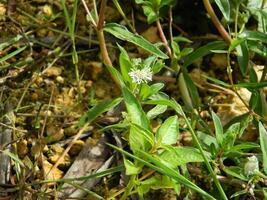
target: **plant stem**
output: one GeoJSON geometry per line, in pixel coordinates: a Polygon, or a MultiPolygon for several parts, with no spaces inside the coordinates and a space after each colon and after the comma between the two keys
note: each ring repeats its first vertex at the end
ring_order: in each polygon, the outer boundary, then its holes
{"type": "MultiPolygon", "coordinates": [[[[98,22],[96,23],[93,19],[87,6],[84,0],[82,0],[84,6],[87,13],[90,17],[96,30],[97,35],[99,42],[100,50],[104,65],[108,66],[106,67],[112,66],[112,62],[109,56],[106,44],[103,30],[105,13],[106,1],[107,0],[102,0],[101,3],[100,10],[98,18],[98,22]]],[[[115,79],[111,73],[111,77],[118,87],[119,85],[118,81],[115,79]]]]}
{"type": "Polygon", "coordinates": [[[228,199],[218,179],[217,180],[217,176],[214,171],[208,160],[208,159],[205,155],[204,151],[197,137],[195,132],[192,127],[190,123],[182,109],[180,105],[178,103],[177,106],[181,109],[177,110],[177,113],[181,113],[183,118],[184,118],[185,122],[187,125],[195,143],[196,143],[197,147],[199,150],[203,158],[207,168],[208,168],[209,173],[210,172],[213,179],[217,188],[218,189],[223,200],[227,200],[228,199]]]}
{"type": "Polygon", "coordinates": [[[104,64],[110,66],[112,65],[112,63],[109,56],[106,45],[104,36],[103,29],[99,30],[97,30],[97,34],[99,42],[99,46],[100,48],[101,54],[103,61],[104,64]]]}
{"type": "Polygon", "coordinates": [[[210,0],[203,0],[203,2],[207,12],[211,18],[212,21],[215,26],[221,35],[224,40],[229,44],[231,43],[231,38],[228,33],[220,22],[215,13],[209,1],[210,0]]]}
{"type": "Polygon", "coordinates": [[[170,57],[171,59],[172,57],[172,52],[168,44],[168,42],[163,31],[162,27],[160,23],[160,21],[158,18],[156,22],[159,33],[159,35],[168,53],[170,57]]]}
{"type": "Polygon", "coordinates": [[[132,190],[135,185],[136,177],[136,175],[132,175],[130,178],[130,179],[126,188],[125,187],[125,191],[123,195],[120,199],[121,200],[125,200],[130,194],[132,190]]]}
{"type": "Polygon", "coordinates": [[[89,10],[85,1],[86,0],[81,0],[83,4],[87,14],[90,19],[90,20],[94,27],[98,26],[97,25],[89,10]]]}
{"type": "Polygon", "coordinates": [[[132,32],[136,33],[136,31],[134,27],[127,18],[122,9],[118,1],[119,0],[113,0],[113,2],[121,16],[122,16],[124,20],[131,30],[132,32]]]}
{"type": "Polygon", "coordinates": [[[237,38],[238,34],[238,15],[240,4],[238,3],[236,10],[235,23],[235,38],[237,38]]]}

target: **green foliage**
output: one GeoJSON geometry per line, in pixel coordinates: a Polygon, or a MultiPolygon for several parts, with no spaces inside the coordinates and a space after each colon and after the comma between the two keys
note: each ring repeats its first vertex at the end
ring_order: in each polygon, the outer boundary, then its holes
{"type": "Polygon", "coordinates": [[[202,156],[200,152],[195,148],[189,147],[175,147],[169,146],[171,147],[165,147],[166,150],[161,153],[160,156],[160,157],[166,164],[175,169],[176,167],[180,166],[185,165],[188,163],[202,162],[204,161],[202,156]]]}
{"type": "Polygon", "coordinates": [[[267,132],[263,125],[261,124],[263,123],[259,123],[260,140],[260,143],[263,156],[263,168],[266,175],[267,173],[267,132]]]}
{"type": "Polygon", "coordinates": [[[160,12],[161,9],[166,6],[174,5],[175,1],[176,0],[136,0],[134,1],[138,4],[141,4],[143,8],[144,12],[144,13],[147,17],[147,20],[149,24],[154,22],[158,20],[160,12]]]}
{"type": "Polygon", "coordinates": [[[98,116],[114,107],[119,104],[122,100],[122,98],[116,98],[118,99],[110,100],[105,100],[96,105],[92,108],[81,117],[78,124],[78,127],[82,127],[85,124],[89,122],[91,122],[98,117],[98,116]]]}
{"type": "Polygon", "coordinates": [[[216,3],[223,15],[226,20],[229,21],[230,19],[230,4],[228,0],[215,0],[216,3]]]}
{"type": "MultiPolygon", "coordinates": [[[[179,196],[181,185],[198,192],[207,199],[229,199],[218,178],[217,173],[246,182],[255,184],[259,183],[259,177],[264,177],[267,172],[266,167],[266,131],[264,125],[259,122],[260,145],[256,142],[241,141],[240,139],[250,126],[260,120],[264,119],[266,101],[264,98],[263,89],[267,84],[263,77],[258,78],[251,60],[253,53],[262,56],[267,55],[266,15],[265,2],[260,0],[255,1],[251,0],[246,1],[238,0],[233,1],[223,0],[214,0],[222,14],[224,22],[233,33],[229,44],[222,41],[214,41],[204,44],[196,49],[190,46],[191,40],[181,36],[172,36],[169,41],[163,41],[164,45],[168,51],[168,56],[161,50],[157,44],[152,44],[138,34],[131,32],[122,25],[111,23],[105,25],[104,30],[117,38],[132,43],[152,54],[146,58],[132,58],[122,46],[118,45],[120,52],[119,61],[120,73],[114,66],[107,66],[110,72],[120,85],[126,109],[123,121],[116,125],[111,125],[110,128],[118,128],[123,131],[124,138],[130,148],[129,152],[112,145],[112,147],[123,154],[124,163],[126,174],[130,176],[130,180],[121,199],[125,199],[131,194],[136,192],[141,200],[150,189],[173,188],[179,196]],[[227,55],[227,69],[225,73],[230,81],[220,80],[221,76],[211,77],[207,75],[201,75],[221,88],[231,92],[237,94],[239,89],[248,89],[251,93],[250,102],[247,102],[248,111],[242,115],[234,117],[230,122],[225,125],[216,113],[211,111],[210,116],[216,130],[213,130],[205,120],[201,118],[200,114],[205,105],[202,105],[198,89],[189,74],[192,64],[210,54],[223,53],[227,55]],[[177,84],[179,85],[181,96],[184,102],[184,107],[161,91],[164,87],[164,83],[152,82],[152,75],[160,72],[163,68],[170,69],[178,78],[177,84]],[[198,163],[198,167],[202,170],[206,169],[219,192],[216,198],[212,196],[192,182],[187,167],[187,163],[198,163]],[[192,141],[191,146],[181,146],[179,137],[181,131],[191,133],[192,141]],[[139,180],[147,167],[158,172],[144,180],[139,180]],[[253,17],[257,22],[257,28],[253,30],[248,29],[247,21],[253,17]],[[263,167],[251,174],[247,173],[248,169],[259,166],[258,161],[263,167]],[[233,76],[233,69],[241,71],[241,78],[233,76]],[[233,163],[231,167],[223,165],[229,160],[233,163]],[[164,59],[170,59],[169,66],[164,64],[164,59]],[[155,120],[158,124],[156,129],[152,124],[155,120]],[[257,160],[262,155],[262,159],[257,160]]],[[[159,28],[163,9],[173,6],[177,2],[170,0],[166,1],[160,0],[135,0],[135,3],[141,5],[146,16],[148,24],[156,22],[159,28]]],[[[128,26],[132,29],[130,24],[117,1],[114,1],[128,26]]],[[[232,196],[239,196],[245,194],[244,190],[232,192],[232,196]]]]}
{"type": "Polygon", "coordinates": [[[211,53],[212,53],[213,50],[223,50],[228,46],[222,41],[216,41],[214,42],[208,43],[208,44],[201,47],[190,54],[185,58],[185,62],[183,66],[186,67],[187,67],[197,60],[211,53]]]}
{"type": "Polygon", "coordinates": [[[161,125],[156,134],[156,140],[159,145],[171,145],[176,143],[178,138],[178,120],[177,116],[173,116],[171,117],[170,117],[161,125]]]}
{"type": "Polygon", "coordinates": [[[127,30],[127,28],[121,25],[114,23],[108,23],[110,24],[106,24],[104,30],[109,33],[122,40],[124,40],[132,43],[138,46],[155,55],[159,57],[165,59],[169,57],[165,54],[154,45],[152,44],[141,36],[134,34],[127,30]]]}
{"type": "Polygon", "coordinates": [[[220,145],[221,146],[223,142],[224,138],[223,131],[223,127],[219,118],[213,111],[212,113],[212,118],[214,123],[215,131],[216,138],[218,145],[220,145]]]}

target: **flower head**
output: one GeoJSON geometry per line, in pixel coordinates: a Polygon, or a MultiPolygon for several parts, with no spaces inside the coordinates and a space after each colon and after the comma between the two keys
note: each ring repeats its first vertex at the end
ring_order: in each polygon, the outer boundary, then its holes
{"type": "Polygon", "coordinates": [[[138,83],[136,84],[146,83],[147,83],[147,82],[152,80],[152,74],[153,76],[151,69],[149,67],[145,67],[142,69],[133,69],[130,73],[129,71],[129,76],[132,78],[133,82],[138,83]]]}

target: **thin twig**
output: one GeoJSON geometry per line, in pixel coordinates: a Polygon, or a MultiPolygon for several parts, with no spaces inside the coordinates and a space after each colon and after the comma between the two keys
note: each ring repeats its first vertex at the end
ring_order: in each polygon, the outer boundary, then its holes
{"type": "Polygon", "coordinates": [[[80,137],[83,132],[85,132],[89,125],[89,123],[86,123],[80,130],[73,139],[65,150],[57,160],[53,167],[50,169],[46,175],[47,176],[57,168],[63,158],[64,157],[65,157],[71,148],[80,137]]]}
{"type": "Polygon", "coordinates": [[[105,12],[106,4],[106,0],[102,0],[101,3],[99,15],[99,19],[97,25],[97,30],[102,30],[104,25],[105,12]]]}
{"type": "Polygon", "coordinates": [[[81,0],[87,13],[87,14],[91,21],[94,27],[97,27],[97,25],[90,12],[87,6],[85,1],[83,0],[81,0]]]}
{"type": "Polygon", "coordinates": [[[162,27],[160,23],[160,22],[159,18],[156,22],[159,33],[159,35],[168,53],[170,57],[172,57],[172,53],[171,49],[168,44],[168,42],[164,33],[162,27]]]}
{"type": "Polygon", "coordinates": [[[209,1],[210,0],[203,0],[203,2],[207,12],[211,18],[212,21],[215,26],[221,35],[224,40],[229,44],[231,43],[231,38],[228,33],[223,26],[217,17],[209,1]]]}

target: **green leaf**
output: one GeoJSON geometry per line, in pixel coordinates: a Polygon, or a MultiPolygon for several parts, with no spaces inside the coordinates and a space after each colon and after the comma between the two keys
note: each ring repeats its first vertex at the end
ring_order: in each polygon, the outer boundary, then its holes
{"type": "Polygon", "coordinates": [[[252,89],[256,89],[263,88],[267,86],[267,81],[261,81],[263,82],[253,83],[249,82],[251,83],[241,83],[235,84],[236,87],[243,88],[252,89]]]}
{"type": "Polygon", "coordinates": [[[136,154],[137,150],[142,149],[140,150],[146,151],[146,152],[150,150],[154,144],[154,137],[153,133],[137,125],[133,124],[132,124],[130,128],[129,141],[130,146],[132,151],[136,154]]]}
{"type": "Polygon", "coordinates": [[[194,108],[198,108],[200,105],[200,100],[197,88],[196,86],[189,75],[186,68],[182,66],[182,68],[181,68],[183,73],[182,74],[188,91],[190,95],[191,101],[193,105],[194,108]]]}
{"type": "Polygon", "coordinates": [[[232,151],[239,151],[252,149],[256,149],[260,148],[260,145],[256,144],[257,143],[247,142],[242,142],[242,144],[239,144],[234,146],[229,150],[232,151]]]}
{"type": "Polygon", "coordinates": [[[263,168],[266,175],[267,173],[267,132],[265,128],[264,127],[261,122],[259,122],[259,126],[260,140],[260,144],[262,152],[263,160],[263,168]]]}
{"type": "Polygon", "coordinates": [[[217,150],[218,148],[218,144],[216,138],[203,132],[199,131],[197,131],[197,134],[200,141],[202,141],[202,143],[204,143],[207,147],[211,147],[209,146],[214,145],[217,150]]]}
{"type": "Polygon", "coordinates": [[[210,77],[204,74],[202,74],[202,76],[211,81],[219,85],[223,86],[227,88],[230,88],[231,86],[231,85],[220,80],[212,77],[210,77]]]}
{"type": "Polygon", "coordinates": [[[246,40],[245,42],[244,40],[241,44],[236,47],[237,53],[238,53],[237,58],[239,65],[240,70],[243,76],[245,76],[248,70],[249,58],[249,54],[247,44],[246,40]]]}
{"type": "Polygon", "coordinates": [[[258,77],[256,72],[254,68],[252,66],[249,71],[249,82],[257,83],[258,81],[258,77]]]}
{"type": "Polygon", "coordinates": [[[158,174],[157,174],[152,177],[144,180],[145,181],[140,182],[137,191],[143,194],[144,194],[148,192],[152,189],[157,190],[155,189],[173,188],[174,188],[177,194],[179,194],[180,188],[180,184],[179,184],[171,179],[170,177],[158,174]]]}
{"type": "Polygon", "coordinates": [[[108,23],[110,24],[106,24],[104,30],[109,33],[122,40],[124,40],[132,43],[146,50],[154,55],[158,56],[159,58],[166,59],[169,57],[165,54],[154,45],[145,39],[141,36],[134,34],[128,31],[126,27],[115,23],[108,23]]]}
{"type": "Polygon", "coordinates": [[[80,119],[78,123],[78,127],[82,127],[85,123],[93,121],[95,119],[103,113],[109,110],[119,104],[122,100],[122,98],[117,98],[113,100],[105,100],[96,105],[87,111],[80,119]]]}
{"type": "Polygon", "coordinates": [[[223,140],[222,147],[225,151],[231,149],[234,145],[236,138],[239,133],[240,127],[240,123],[234,123],[236,124],[232,124],[227,130],[224,134],[224,138],[223,140]]]}
{"type": "Polygon", "coordinates": [[[157,73],[165,66],[163,62],[161,62],[161,59],[160,61],[156,63],[153,65],[152,66],[152,70],[153,74],[156,74],[157,73]]]}
{"type": "Polygon", "coordinates": [[[161,90],[164,86],[164,84],[162,83],[156,83],[150,86],[146,84],[142,84],[142,86],[140,92],[141,99],[144,100],[150,97],[150,96],[155,94],[161,90]]]}
{"type": "Polygon", "coordinates": [[[259,32],[253,31],[246,31],[242,32],[239,36],[240,38],[244,38],[248,40],[259,41],[264,42],[262,43],[267,43],[267,34],[259,32]]]}
{"type": "Polygon", "coordinates": [[[145,102],[146,104],[159,105],[166,105],[170,107],[175,110],[178,114],[183,115],[182,113],[183,113],[181,106],[174,100],[164,99],[160,99],[158,100],[150,100],[145,102]]]}
{"type": "Polygon", "coordinates": [[[171,145],[176,143],[177,141],[178,136],[179,132],[179,128],[178,119],[176,115],[170,117],[161,125],[156,134],[156,141],[161,144],[171,145]]]}
{"type": "Polygon", "coordinates": [[[245,176],[244,176],[242,172],[243,172],[243,169],[239,167],[233,166],[231,167],[226,167],[223,169],[225,173],[231,176],[235,177],[244,181],[248,181],[248,178],[245,176]]]}
{"type": "Polygon", "coordinates": [[[142,170],[142,168],[136,166],[134,163],[127,159],[124,159],[124,165],[126,169],[126,175],[135,175],[139,174],[142,170]]]}
{"type": "Polygon", "coordinates": [[[232,38],[231,43],[228,49],[228,53],[232,52],[232,51],[238,47],[239,45],[245,41],[245,38],[235,38],[237,39],[233,39],[232,38]]]}
{"type": "Polygon", "coordinates": [[[130,83],[131,83],[131,79],[129,75],[130,70],[131,72],[132,64],[128,55],[124,48],[119,45],[118,46],[121,52],[119,57],[120,69],[122,76],[125,82],[130,83]]]}
{"type": "Polygon", "coordinates": [[[267,55],[267,47],[261,44],[260,41],[247,41],[248,47],[249,50],[254,52],[259,55],[263,57],[266,57],[267,55]]]}
{"type": "Polygon", "coordinates": [[[116,80],[117,80],[121,87],[126,87],[122,76],[117,70],[117,69],[112,66],[106,66],[108,70],[116,80]]]}
{"type": "Polygon", "coordinates": [[[262,113],[262,105],[261,96],[259,91],[254,91],[251,95],[250,101],[249,104],[250,106],[256,113],[261,115],[262,113]]]}
{"type": "Polygon", "coordinates": [[[199,48],[192,53],[188,55],[185,59],[185,62],[183,66],[186,67],[190,65],[198,59],[203,57],[213,52],[211,51],[214,50],[222,50],[226,48],[227,46],[227,44],[225,42],[221,41],[216,41],[207,44],[199,48]]]}
{"type": "Polygon", "coordinates": [[[198,150],[192,147],[168,147],[165,151],[160,154],[160,158],[166,162],[174,169],[178,166],[184,165],[191,162],[203,162],[203,158],[201,154],[200,154],[198,150]]]}
{"type": "Polygon", "coordinates": [[[125,87],[122,88],[122,89],[124,100],[128,113],[130,117],[131,122],[145,128],[146,129],[150,130],[149,121],[146,116],[139,102],[131,92],[125,87]]]}
{"type": "Polygon", "coordinates": [[[155,118],[159,115],[163,113],[167,110],[167,106],[165,105],[156,105],[156,106],[147,112],[147,115],[148,119],[153,119],[155,118]]]}
{"type": "Polygon", "coordinates": [[[221,146],[223,142],[224,135],[223,134],[223,127],[220,119],[212,110],[212,117],[215,128],[215,132],[217,143],[221,146]]]}
{"type": "Polygon", "coordinates": [[[183,57],[184,57],[188,55],[194,51],[194,49],[192,48],[183,48],[181,52],[180,51],[180,56],[183,57]]]}
{"type": "Polygon", "coordinates": [[[227,21],[230,21],[230,4],[228,0],[215,0],[216,3],[222,13],[224,17],[227,21]]]}
{"type": "Polygon", "coordinates": [[[171,43],[172,50],[177,58],[178,59],[180,59],[181,55],[180,57],[181,50],[180,52],[180,48],[177,42],[173,41],[171,43]]]}
{"type": "Polygon", "coordinates": [[[158,17],[156,13],[152,7],[151,6],[147,6],[146,5],[142,6],[143,8],[144,13],[147,17],[147,21],[149,25],[150,24],[154,22],[158,19],[158,17]]]}
{"type": "Polygon", "coordinates": [[[192,41],[185,37],[179,36],[175,36],[174,38],[173,36],[173,41],[177,42],[177,43],[181,42],[192,43],[192,41]]]}
{"type": "Polygon", "coordinates": [[[127,156],[132,158],[155,170],[160,173],[169,177],[189,188],[199,193],[207,198],[207,199],[216,200],[215,198],[210,195],[205,191],[200,188],[192,182],[180,174],[178,171],[171,168],[160,162],[159,158],[155,158],[151,155],[145,152],[140,150],[138,151],[142,158],[135,156],[131,154],[126,151],[115,146],[110,144],[108,144],[108,145],[127,156]]]}

